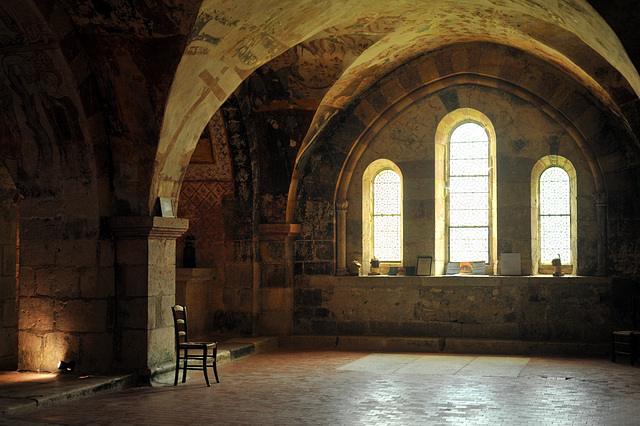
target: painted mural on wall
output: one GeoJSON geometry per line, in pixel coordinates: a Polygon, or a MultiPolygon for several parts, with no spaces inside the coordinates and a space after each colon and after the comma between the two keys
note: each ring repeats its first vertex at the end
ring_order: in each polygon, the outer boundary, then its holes
{"type": "Polygon", "coordinates": [[[260,183],[260,194],[287,195],[297,153],[313,116],[313,112],[299,109],[284,110],[263,112],[254,112],[256,127],[257,140],[265,142],[258,145],[261,176],[260,183]]]}
{"type": "Polygon", "coordinates": [[[52,49],[52,35],[37,25],[36,20],[23,16],[16,16],[10,7],[0,5],[0,47],[7,47],[6,53],[0,55],[0,128],[5,142],[0,146],[0,156],[4,157],[8,167],[18,169],[22,176],[36,177],[53,168],[58,169],[77,170],[83,167],[87,170],[82,163],[81,147],[85,139],[80,124],[80,109],[70,94],[74,91],[67,85],[58,62],[64,59],[56,57],[56,50],[52,49]],[[23,48],[10,48],[18,43],[23,43],[23,48]]]}
{"type": "Polygon", "coordinates": [[[186,172],[180,195],[178,210],[179,217],[189,219],[189,230],[177,241],[178,255],[177,264],[181,265],[181,255],[187,238],[194,238],[196,251],[196,267],[221,267],[220,277],[224,278],[222,265],[226,259],[225,238],[224,200],[234,197],[234,184],[227,135],[221,111],[218,111],[212,118],[201,135],[186,172]]]}

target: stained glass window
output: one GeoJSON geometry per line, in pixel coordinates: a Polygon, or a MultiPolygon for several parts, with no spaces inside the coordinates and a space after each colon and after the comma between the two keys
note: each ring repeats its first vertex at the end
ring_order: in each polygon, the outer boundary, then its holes
{"type": "Polygon", "coordinates": [[[540,212],[539,218],[540,228],[541,263],[551,263],[552,259],[560,255],[563,265],[571,262],[571,214],[570,191],[570,179],[568,173],[560,167],[550,167],[543,172],[540,177],[540,188],[539,192],[540,212]]]}
{"type": "Polygon", "coordinates": [[[400,262],[402,258],[401,235],[402,230],[401,223],[401,181],[399,176],[394,170],[383,170],[375,176],[373,183],[373,255],[381,261],[388,262],[400,262]]]}
{"type": "Polygon", "coordinates": [[[457,127],[450,136],[449,155],[449,260],[453,262],[489,260],[489,140],[486,131],[479,125],[475,123],[466,123],[457,127]]]}

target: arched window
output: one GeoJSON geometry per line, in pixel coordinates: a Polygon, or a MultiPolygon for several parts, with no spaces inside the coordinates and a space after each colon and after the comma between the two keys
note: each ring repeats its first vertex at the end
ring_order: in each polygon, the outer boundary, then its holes
{"type": "Polygon", "coordinates": [[[566,171],[559,167],[549,167],[540,175],[539,191],[540,207],[539,212],[540,234],[540,250],[542,263],[551,263],[552,259],[559,256],[567,262],[571,259],[571,231],[570,220],[571,216],[570,199],[570,179],[566,171]]]}
{"type": "Polygon", "coordinates": [[[384,262],[394,262],[399,263],[402,258],[402,240],[401,235],[402,231],[401,216],[402,207],[401,204],[401,182],[398,173],[388,169],[378,172],[373,181],[373,256],[384,262]]]}
{"type": "Polygon", "coordinates": [[[491,120],[481,112],[470,108],[460,108],[449,113],[440,121],[436,130],[435,145],[435,204],[437,221],[435,227],[434,256],[436,274],[444,274],[447,269],[447,262],[469,262],[484,261],[486,265],[485,272],[490,274],[495,272],[497,267],[497,208],[495,171],[496,155],[496,134],[491,120]]]}
{"type": "Polygon", "coordinates": [[[533,168],[532,176],[532,262],[534,273],[553,273],[551,263],[554,258],[560,257],[562,263],[565,267],[565,273],[575,272],[577,239],[576,233],[577,225],[575,214],[577,206],[576,193],[576,173],[574,167],[566,158],[556,155],[550,155],[539,160],[533,168]]]}
{"type": "Polygon", "coordinates": [[[403,240],[402,231],[403,227],[402,210],[402,173],[395,163],[386,159],[378,159],[370,164],[364,172],[362,184],[363,189],[362,193],[363,223],[362,233],[363,273],[369,273],[369,261],[374,257],[382,262],[381,269],[383,273],[391,265],[402,266],[403,254],[403,240]]]}
{"type": "Polygon", "coordinates": [[[489,226],[490,222],[489,197],[489,170],[490,166],[489,145],[489,139],[486,131],[478,124],[474,122],[467,122],[457,126],[451,134],[449,142],[449,171],[448,175],[449,197],[449,262],[482,261],[489,262],[489,226]]]}

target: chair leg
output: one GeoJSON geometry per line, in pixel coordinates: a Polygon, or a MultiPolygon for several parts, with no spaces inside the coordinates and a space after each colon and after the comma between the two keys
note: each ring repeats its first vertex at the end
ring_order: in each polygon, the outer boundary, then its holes
{"type": "Polygon", "coordinates": [[[613,332],[611,335],[611,342],[612,348],[611,357],[611,361],[614,362],[616,361],[616,353],[615,340],[615,336],[613,332]]]}
{"type": "Polygon", "coordinates": [[[202,366],[204,375],[205,381],[208,387],[210,387],[210,384],[208,376],[207,367],[207,359],[208,351],[206,347],[203,350],[202,362],[203,362],[202,366]]]}
{"type": "Polygon", "coordinates": [[[631,332],[630,337],[630,365],[632,366],[634,365],[637,354],[637,339],[635,334],[631,332]]]}
{"type": "Polygon", "coordinates": [[[180,351],[178,348],[176,355],[176,365],[174,382],[174,386],[177,386],[179,373],[180,367],[180,351]]]}
{"type": "Polygon", "coordinates": [[[212,365],[214,373],[216,380],[217,383],[220,383],[220,381],[218,377],[217,368],[217,349],[216,347],[213,351],[213,361],[212,365]]]}
{"type": "Polygon", "coordinates": [[[183,370],[182,383],[185,383],[187,374],[188,356],[188,349],[184,349],[184,358],[183,362],[184,362],[183,366],[183,370]]]}

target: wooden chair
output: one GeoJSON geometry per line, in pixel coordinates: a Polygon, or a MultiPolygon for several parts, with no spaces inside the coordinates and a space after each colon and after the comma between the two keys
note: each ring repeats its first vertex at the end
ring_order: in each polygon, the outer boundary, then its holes
{"type": "Polygon", "coordinates": [[[192,342],[188,340],[186,307],[179,305],[172,306],[175,330],[176,352],[176,367],[174,385],[175,387],[178,382],[179,369],[183,370],[182,382],[186,382],[186,376],[187,370],[202,370],[204,375],[207,386],[210,386],[207,370],[207,367],[212,367],[217,383],[220,382],[218,377],[216,360],[217,352],[217,343],[213,342],[192,342]],[[191,363],[190,361],[197,361],[197,364],[191,363]]]}
{"type": "Polygon", "coordinates": [[[612,361],[615,362],[617,355],[622,355],[628,357],[631,365],[633,365],[638,358],[640,350],[640,331],[638,328],[637,319],[640,308],[640,296],[633,296],[631,301],[632,307],[632,327],[630,330],[612,331],[611,339],[612,347],[612,361]]]}

